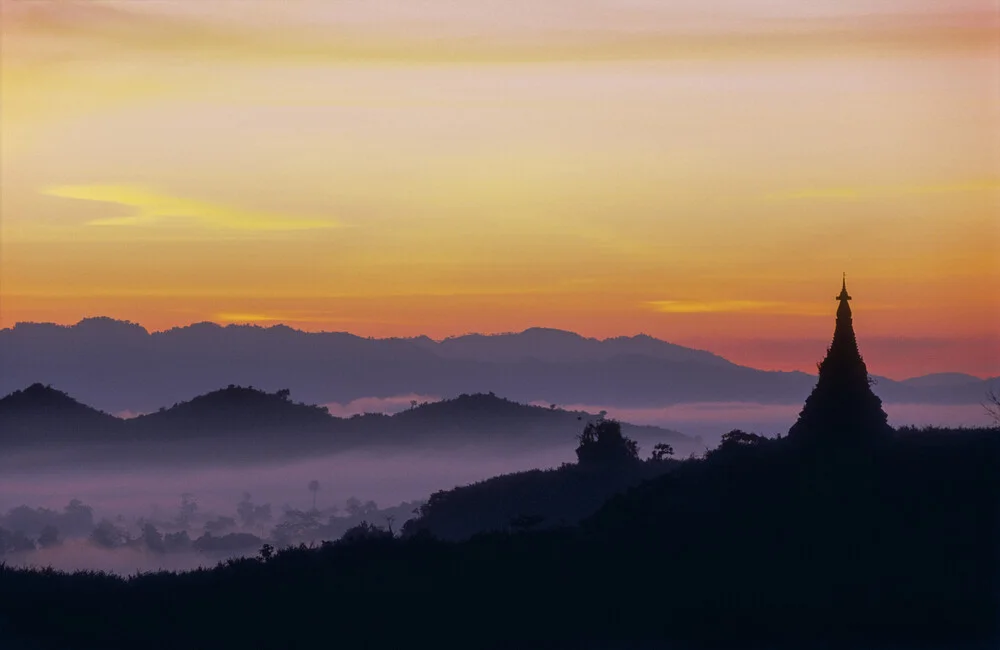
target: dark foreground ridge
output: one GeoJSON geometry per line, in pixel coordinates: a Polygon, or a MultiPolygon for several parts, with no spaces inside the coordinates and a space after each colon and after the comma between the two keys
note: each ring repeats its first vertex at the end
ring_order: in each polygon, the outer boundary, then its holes
{"type": "MultiPolygon", "coordinates": [[[[121,578],[93,573],[0,570],[0,633],[39,648],[300,648],[342,644],[349,647],[522,648],[791,648],[984,649],[1000,643],[1000,428],[955,430],[890,430],[870,401],[853,402],[840,391],[860,396],[860,373],[840,322],[824,374],[792,435],[772,440],[735,429],[705,456],[665,465],[656,477],[615,496],[577,525],[542,527],[529,510],[505,529],[454,542],[437,538],[430,520],[457,507],[496,507],[494,494],[513,494],[500,483],[482,495],[473,490],[433,499],[401,536],[367,524],[319,547],[262,548],[259,557],[231,560],[211,570],[121,578]],[[851,410],[833,426],[814,413],[843,417],[829,402],[851,410]]],[[[639,462],[635,445],[612,420],[587,423],[577,446],[578,470],[611,474],[639,462]]],[[[663,463],[670,450],[660,446],[651,462],[663,463]]]]}
{"type": "Polygon", "coordinates": [[[232,560],[212,570],[144,575],[126,580],[106,574],[0,570],[0,633],[34,642],[36,648],[173,648],[182,647],[229,648],[313,647],[332,625],[347,646],[395,648],[417,642],[435,647],[524,647],[528,641],[551,647],[693,647],[814,647],[817,642],[843,643],[838,647],[953,648],[995,640],[998,605],[997,527],[1000,430],[907,432],[862,456],[809,453],[790,439],[768,440],[736,431],[704,459],[683,461],[675,470],[617,497],[579,526],[534,530],[530,516],[506,529],[460,542],[441,541],[417,528],[402,537],[372,526],[357,527],[337,542],[276,552],[265,546],[259,557],[232,560]]]}

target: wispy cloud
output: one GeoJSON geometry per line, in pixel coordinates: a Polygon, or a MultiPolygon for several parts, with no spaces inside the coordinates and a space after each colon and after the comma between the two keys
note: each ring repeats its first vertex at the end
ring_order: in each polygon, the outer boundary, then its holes
{"type": "Polygon", "coordinates": [[[173,226],[218,230],[266,231],[285,231],[339,228],[339,223],[330,219],[303,218],[248,210],[199,200],[170,196],[143,187],[108,185],[57,186],[44,191],[46,195],[63,198],[106,203],[133,209],[133,214],[95,219],[87,222],[87,226],[138,227],[173,226]]]}
{"type": "Polygon", "coordinates": [[[906,0],[898,1],[891,15],[846,8],[831,12],[804,10],[790,2],[779,8],[783,22],[774,21],[773,2],[748,3],[743,9],[712,7],[712,3],[518,2],[425,2],[416,9],[411,2],[332,2],[310,0],[255,7],[253,12],[240,12],[225,3],[102,3],[85,1],[29,2],[1,0],[5,11],[5,32],[32,41],[30,48],[18,40],[18,55],[51,63],[66,56],[63,50],[50,46],[49,39],[119,55],[130,50],[166,54],[197,51],[216,58],[252,60],[445,62],[479,60],[516,61],[694,57],[823,51],[855,44],[909,44],[923,48],[938,42],[950,47],[976,42],[995,43],[990,11],[978,6],[938,9],[928,16],[906,0]]]}
{"type": "Polygon", "coordinates": [[[322,315],[307,316],[290,314],[239,312],[222,312],[214,315],[214,320],[220,323],[229,324],[280,323],[284,324],[315,323],[357,322],[354,319],[322,315]]]}
{"type": "Polygon", "coordinates": [[[645,304],[654,311],[664,313],[722,313],[751,312],[788,315],[828,315],[831,311],[829,304],[747,300],[722,300],[712,301],[690,300],[661,300],[659,301],[649,301],[645,304]]]}
{"type": "Polygon", "coordinates": [[[271,316],[263,314],[239,313],[220,313],[215,315],[215,319],[221,323],[234,324],[254,323],[263,322],[277,322],[285,320],[277,316],[271,316]]]}
{"type": "Polygon", "coordinates": [[[837,201],[851,201],[912,196],[966,193],[1000,191],[1000,179],[991,179],[952,183],[913,185],[901,185],[877,187],[806,188],[767,194],[762,197],[766,201],[824,200],[837,201]]]}

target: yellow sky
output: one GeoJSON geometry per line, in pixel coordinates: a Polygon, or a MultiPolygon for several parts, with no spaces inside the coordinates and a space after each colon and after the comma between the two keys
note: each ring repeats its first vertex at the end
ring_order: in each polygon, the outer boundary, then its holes
{"type": "Polygon", "coordinates": [[[735,360],[766,367],[811,369],[830,332],[841,271],[849,274],[863,349],[877,372],[890,376],[944,370],[1000,374],[1000,18],[991,0],[746,1],[554,0],[547,2],[444,0],[70,2],[3,0],[0,69],[0,327],[29,319],[68,323],[96,314],[136,320],[154,330],[201,320],[283,322],[305,329],[337,329],[378,336],[508,331],[540,324],[602,337],[641,332],[722,351],[735,360]],[[780,358],[751,342],[775,339],[821,341],[780,358]],[[952,352],[926,356],[898,351],[901,341],[933,340],[952,352]]]}

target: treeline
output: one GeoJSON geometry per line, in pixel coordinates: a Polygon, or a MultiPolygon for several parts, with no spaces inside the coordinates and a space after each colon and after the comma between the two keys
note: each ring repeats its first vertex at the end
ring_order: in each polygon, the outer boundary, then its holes
{"type": "MultiPolygon", "coordinates": [[[[75,498],[60,510],[22,505],[0,515],[0,560],[15,563],[44,561],[44,556],[34,556],[32,552],[59,548],[67,543],[81,543],[103,550],[127,549],[154,554],[183,553],[199,553],[215,560],[240,555],[255,554],[265,542],[279,547],[338,539],[348,530],[369,522],[401,526],[416,514],[423,502],[414,502],[383,508],[373,501],[363,501],[355,497],[348,498],[342,507],[331,505],[324,508],[298,509],[287,506],[275,511],[270,503],[257,503],[245,492],[232,516],[201,511],[193,494],[183,494],[176,513],[171,516],[161,514],[127,519],[123,516],[97,518],[92,508],[75,498]]],[[[319,481],[312,481],[308,487],[319,489],[319,481]]]]}

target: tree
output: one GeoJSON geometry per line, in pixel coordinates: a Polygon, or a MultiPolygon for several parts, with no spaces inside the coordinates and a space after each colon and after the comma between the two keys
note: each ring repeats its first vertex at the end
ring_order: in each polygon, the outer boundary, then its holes
{"type": "Polygon", "coordinates": [[[37,543],[42,548],[48,548],[59,545],[60,541],[58,536],[59,534],[58,530],[55,526],[47,525],[41,530],[37,543]]]}
{"type": "Polygon", "coordinates": [[[355,497],[349,497],[346,502],[346,511],[350,517],[360,517],[363,513],[363,506],[361,500],[355,497]]]}
{"type": "Polygon", "coordinates": [[[36,548],[34,542],[28,538],[21,531],[9,531],[0,527],[0,556],[8,552],[15,552],[32,551],[36,548]]]}
{"type": "Polygon", "coordinates": [[[309,482],[308,487],[313,496],[313,500],[312,509],[314,512],[316,509],[316,502],[317,494],[321,487],[319,481],[315,479],[309,482]]]}
{"type": "Polygon", "coordinates": [[[276,396],[284,401],[288,401],[290,398],[290,389],[284,388],[286,389],[281,389],[277,391],[276,396]]]}
{"type": "Polygon", "coordinates": [[[177,519],[178,524],[182,527],[186,527],[191,524],[198,507],[193,495],[189,493],[185,493],[181,495],[181,503],[180,512],[177,519]]]}
{"type": "Polygon", "coordinates": [[[523,514],[511,519],[508,526],[514,531],[523,532],[535,527],[544,521],[544,517],[540,515],[525,515],[523,514]]]}
{"type": "Polygon", "coordinates": [[[163,537],[154,525],[148,523],[144,525],[141,537],[148,549],[156,553],[163,553],[167,550],[163,537]]]}
{"type": "Polygon", "coordinates": [[[636,442],[624,436],[621,431],[621,424],[616,419],[603,419],[588,423],[579,438],[580,443],[576,451],[579,465],[612,465],[637,461],[639,450],[636,442]]]}
{"type": "Polygon", "coordinates": [[[674,455],[674,450],[671,445],[664,443],[658,443],[654,446],[651,459],[655,461],[660,461],[665,460],[674,455]]]}
{"type": "Polygon", "coordinates": [[[283,546],[298,541],[315,539],[320,533],[321,524],[315,511],[306,512],[292,509],[285,511],[282,520],[272,529],[271,536],[274,541],[283,546]]]}
{"type": "Polygon", "coordinates": [[[72,499],[65,508],[60,526],[64,532],[68,534],[89,532],[94,526],[94,520],[93,511],[91,507],[84,504],[78,499],[72,499]]]}
{"type": "Polygon", "coordinates": [[[386,529],[376,526],[366,521],[362,521],[361,523],[347,530],[339,540],[339,544],[343,545],[376,541],[385,541],[394,539],[394,535],[386,529]]]}
{"type": "Polygon", "coordinates": [[[112,549],[126,545],[131,539],[126,531],[117,527],[109,520],[103,519],[97,525],[91,533],[89,541],[99,547],[112,549]]]}
{"type": "Polygon", "coordinates": [[[242,499],[237,507],[237,512],[243,526],[247,528],[270,521],[272,517],[270,504],[257,505],[253,504],[249,493],[244,493],[242,499]]]}
{"type": "Polygon", "coordinates": [[[735,429],[722,436],[720,444],[716,451],[726,451],[743,448],[754,447],[759,446],[768,442],[768,438],[759,434],[749,433],[739,429],[735,429]]]}
{"type": "Polygon", "coordinates": [[[982,404],[990,418],[991,417],[995,424],[1000,425],[1000,391],[996,388],[991,388],[986,395],[986,401],[982,404]]]}

